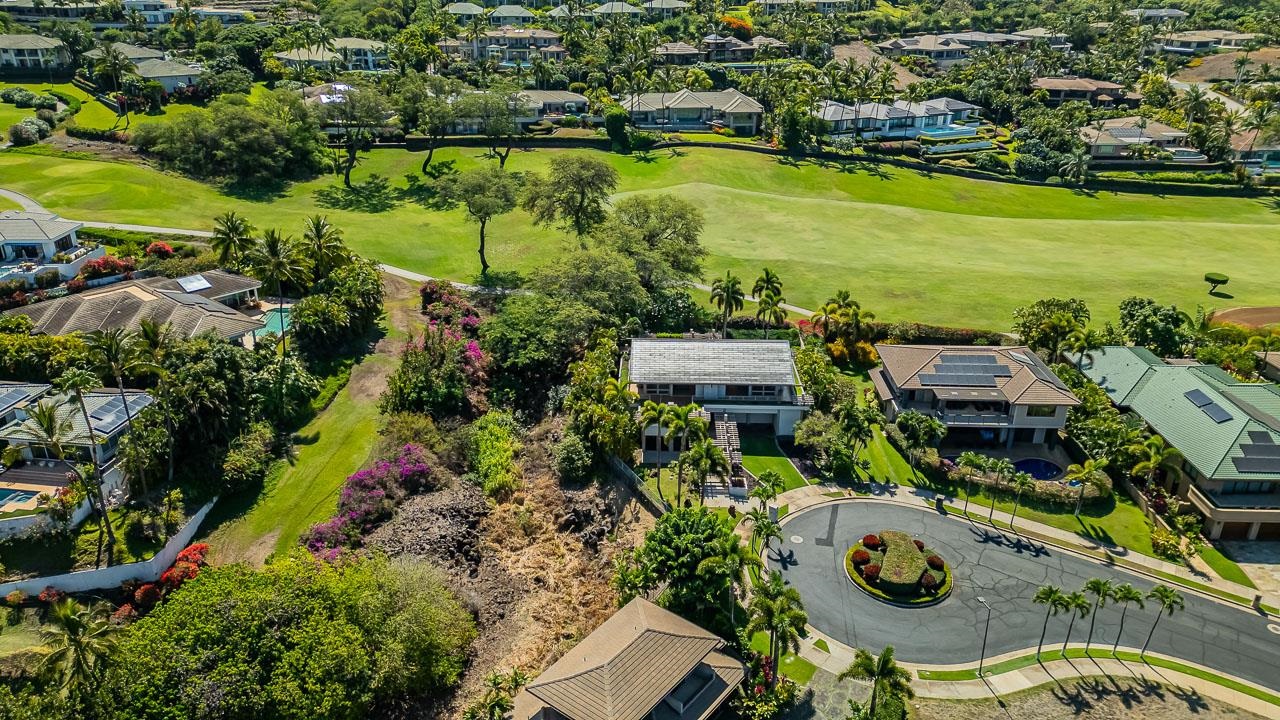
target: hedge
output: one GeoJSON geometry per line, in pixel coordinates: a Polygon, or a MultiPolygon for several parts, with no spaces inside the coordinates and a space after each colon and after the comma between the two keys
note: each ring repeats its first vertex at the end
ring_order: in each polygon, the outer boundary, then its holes
{"type": "Polygon", "coordinates": [[[80,112],[83,104],[81,100],[61,91],[52,89],[47,93],[53,96],[67,106],[68,111],[68,115],[74,115],[80,112]]]}
{"type": "Polygon", "coordinates": [[[66,132],[68,136],[82,139],[111,142],[124,144],[129,142],[129,135],[122,131],[115,130],[83,127],[76,125],[71,125],[66,127],[66,132]]]}
{"type": "Polygon", "coordinates": [[[1133,171],[1104,171],[1096,173],[1097,178],[1109,180],[1134,180],[1152,182],[1185,183],[1200,184],[1231,185],[1238,185],[1238,180],[1233,174],[1225,173],[1177,172],[1168,171],[1144,173],[1133,171]]]}
{"type": "Polygon", "coordinates": [[[867,341],[874,343],[889,339],[902,343],[953,345],[1000,345],[1003,341],[1003,335],[995,331],[966,328],[955,328],[908,322],[888,323],[873,321],[864,325],[868,333],[867,341]]]}

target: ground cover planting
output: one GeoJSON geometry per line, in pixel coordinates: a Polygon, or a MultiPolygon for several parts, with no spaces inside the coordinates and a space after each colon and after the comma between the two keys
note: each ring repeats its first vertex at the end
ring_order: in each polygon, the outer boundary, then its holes
{"type": "Polygon", "coordinates": [[[877,534],[867,534],[846,553],[845,564],[850,578],[855,585],[872,596],[896,604],[928,606],[942,600],[949,594],[952,586],[951,569],[943,559],[920,541],[901,531],[885,530],[877,534]]]}

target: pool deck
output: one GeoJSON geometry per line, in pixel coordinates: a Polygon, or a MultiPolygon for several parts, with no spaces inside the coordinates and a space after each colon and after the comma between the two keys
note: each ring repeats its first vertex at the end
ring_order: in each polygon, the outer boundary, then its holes
{"type": "Polygon", "coordinates": [[[1046,444],[1022,443],[1017,443],[1011,449],[986,447],[944,446],[940,451],[943,456],[949,457],[970,450],[989,457],[1007,459],[1015,463],[1021,460],[1033,459],[1048,460],[1063,470],[1056,477],[1043,480],[1036,480],[1040,482],[1059,482],[1073,461],[1061,447],[1051,447],[1046,444]]]}
{"type": "Polygon", "coordinates": [[[0,490],[10,490],[33,493],[31,498],[20,502],[4,501],[0,506],[0,512],[8,512],[34,510],[41,506],[38,499],[41,494],[49,493],[66,486],[65,469],[58,466],[46,467],[37,464],[40,460],[17,468],[10,469],[0,474],[0,490]]]}

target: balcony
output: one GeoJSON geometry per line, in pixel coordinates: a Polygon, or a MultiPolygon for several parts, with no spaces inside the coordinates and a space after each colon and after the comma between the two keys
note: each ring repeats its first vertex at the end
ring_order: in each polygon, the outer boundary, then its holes
{"type": "Polygon", "coordinates": [[[1275,521],[1280,519],[1280,493],[1260,493],[1217,495],[1205,492],[1194,484],[1188,486],[1187,497],[1199,511],[1212,520],[1226,522],[1244,522],[1275,521]]]}
{"type": "Polygon", "coordinates": [[[52,262],[50,258],[42,257],[38,258],[8,261],[0,265],[0,281],[8,281],[19,279],[26,281],[28,285],[34,287],[36,277],[51,270],[57,270],[62,281],[73,278],[78,274],[82,266],[90,260],[102,257],[107,253],[102,246],[89,247],[85,246],[77,246],[55,256],[60,262],[52,262]]]}
{"type": "Polygon", "coordinates": [[[640,394],[640,401],[651,400],[660,404],[671,404],[682,405],[693,403],[701,406],[708,405],[713,406],[736,405],[774,406],[778,405],[789,406],[810,407],[813,403],[813,397],[805,394],[789,398],[771,397],[728,396],[717,398],[711,398],[695,395],[652,395],[640,394]]]}

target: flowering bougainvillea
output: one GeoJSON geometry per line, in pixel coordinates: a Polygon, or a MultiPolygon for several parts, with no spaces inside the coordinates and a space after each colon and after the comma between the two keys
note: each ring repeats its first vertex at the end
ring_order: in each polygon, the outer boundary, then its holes
{"type": "Polygon", "coordinates": [[[135,269],[135,264],[132,258],[122,258],[109,255],[86,262],[82,267],[80,275],[83,279],[88,280],[130,273],[135,269]]]}
{"type": "Polygon", "coordinates": [[[151,257],[156,257],[162,259],[172,257],[174,253],[173,247],[163,241],[157,241],[149,244],[145,249],[144,254],[151,257]]]}
{"type": "Polygon", "coordinates": [[[148,608],[154,605],[162,599],[161,589],[154,583],[147,583],[140,586],[134,593],[133,597],[136,604],[141,607],[148,608]]]}
{"type": "Polygon", "coordinates": [[[38,598],[42,603],[52,604],[64,597],[65,597],[66,593],[50,586],[45,588],[39,593],[38,598]]]}

